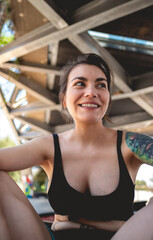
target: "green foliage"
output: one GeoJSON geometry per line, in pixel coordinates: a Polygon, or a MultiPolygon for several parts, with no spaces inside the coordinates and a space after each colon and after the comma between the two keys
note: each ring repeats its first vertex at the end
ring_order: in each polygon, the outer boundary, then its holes
{"type": "Polygon", "coordinates": [[[137,186],[147,186],[147,183],[143,180],[137,180],[136,183],[137,186]]]}
{"type": "Polygon", "coordinates": [[[36,175],[35,173],[34,180],[34,188],[35,192],[39,192],[44,193],[46,192],[46,184],[47,178],[46,174],[42,168],[40,168],[40,170],[36,175]]]}
{"type": "Polygon", "coordinates": [[[4,148],[11,147],[15,146],[15,143],[8,137],[6,137],[0,140],[0,148],[4,148]]]}
{"type": "Polygon", "coordinates": [[[8,44],[14,40],[14,35],[11,35],[9,36],[4,35],[0,37],[0,46],[4,46],[4,45],[8,44]]]}
{"type": "Polygon", "coordinates": [[[138,190],[142,190],[149,191],[150,189],[147,185],[147,183],[143,180],[137,180],[136,183],[135,189],[138,190]]]}

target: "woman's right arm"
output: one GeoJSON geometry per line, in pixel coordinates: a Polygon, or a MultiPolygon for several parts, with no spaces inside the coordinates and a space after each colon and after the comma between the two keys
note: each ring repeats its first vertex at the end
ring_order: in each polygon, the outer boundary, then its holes
{"type": "Polygon", "coordinates": [[[30,141],[24,144],[14,147],[0,149],[0,170],[7,171],[7,172],[12,171],[22,170],[34,166],[42,165],[47,161],[52,162],[54,153],[53,139],[52,135],[48,135],[41,137],[30,141]]]}

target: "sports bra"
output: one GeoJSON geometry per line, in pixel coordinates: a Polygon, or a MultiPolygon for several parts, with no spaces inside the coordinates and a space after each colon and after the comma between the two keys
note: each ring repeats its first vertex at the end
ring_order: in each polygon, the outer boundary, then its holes
{"type": "Polygon", "coordinates": [[[125,221],[133,215],[134,186],[124,161],[121,150],[122,136],[122,131],[117,131],[117,151],[119,166],[119,182],[117,188],[111,193],[106,195],[98,196],[90,195],[90,193],[82,193],[76,190],[70,186],[65,177],[62,162],[62,157],[59,143],[59,139],[57,134],[53,134],[54,144],[55,149],[53,174],[51,184],[47,195],[50,203],[56,214],[64,215],[68,215],[70,219],[81,218],[86,218],[89,220],[99,220],[103,221],[114,220],[121,220],[125,221]]]}

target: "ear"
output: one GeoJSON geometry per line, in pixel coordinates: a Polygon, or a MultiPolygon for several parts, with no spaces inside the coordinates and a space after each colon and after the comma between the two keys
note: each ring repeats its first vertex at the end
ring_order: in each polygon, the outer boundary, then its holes
{"type": "Polygon", "coordinates": [[[65,110],[66,106],[66,97],[64,95],[62,103],[62,106],[65,110]]]}

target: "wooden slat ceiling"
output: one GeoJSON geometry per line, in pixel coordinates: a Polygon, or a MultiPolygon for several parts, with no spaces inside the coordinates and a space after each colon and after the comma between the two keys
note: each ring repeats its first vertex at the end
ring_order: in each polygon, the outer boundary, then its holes
{"type": "Polygon", "coordinates": [[[16,84],[10,102],[6,103],[3,92],[1,91],[0,103],[4,111],[19,142],[40,136],[44,134],[63,131],[73,127],[73,123],[65,121],[65,114],[68,119],[68,114],[64,112],[64,118],[58,98],[59,89],[58,85],[61,68],[68,60],[77,56],[81,53],[93,52],[97,53],[107,60],[114,73],[114,85],[112,89],[112,101],[109,115],[111,122],[105,122],[106,125],[115,129],[131,130],[145,133],[153,136],[153,48],[144,46],[138,51],[134,51],[128,50],[129,45],[124,42],[124,51],[121,47],[122,43],[108,40],[101,40],[89,35],[88,30],[112,34],[151,41],[153,41],[153,0],[81,0],[75,0],[71,1],[67,0],[11,0],[10,3],[16,36],[15,40],[11,43],[0,49],[0,76],[1,76],[16,84]],[[26,97],[27,103],[24,107],[21,100],[17,103],[16,99],[21,89],[25,89],[27,93],[26,97]],[[18,129],[14,123],[14,119],[20,120],[21,124],[18,129]],[[10,71],[13,68],[19,69],[20,74],[16,74],[10,71]],[[19,60],[15,62],[10,61],[13,56],[19,60]]]}

